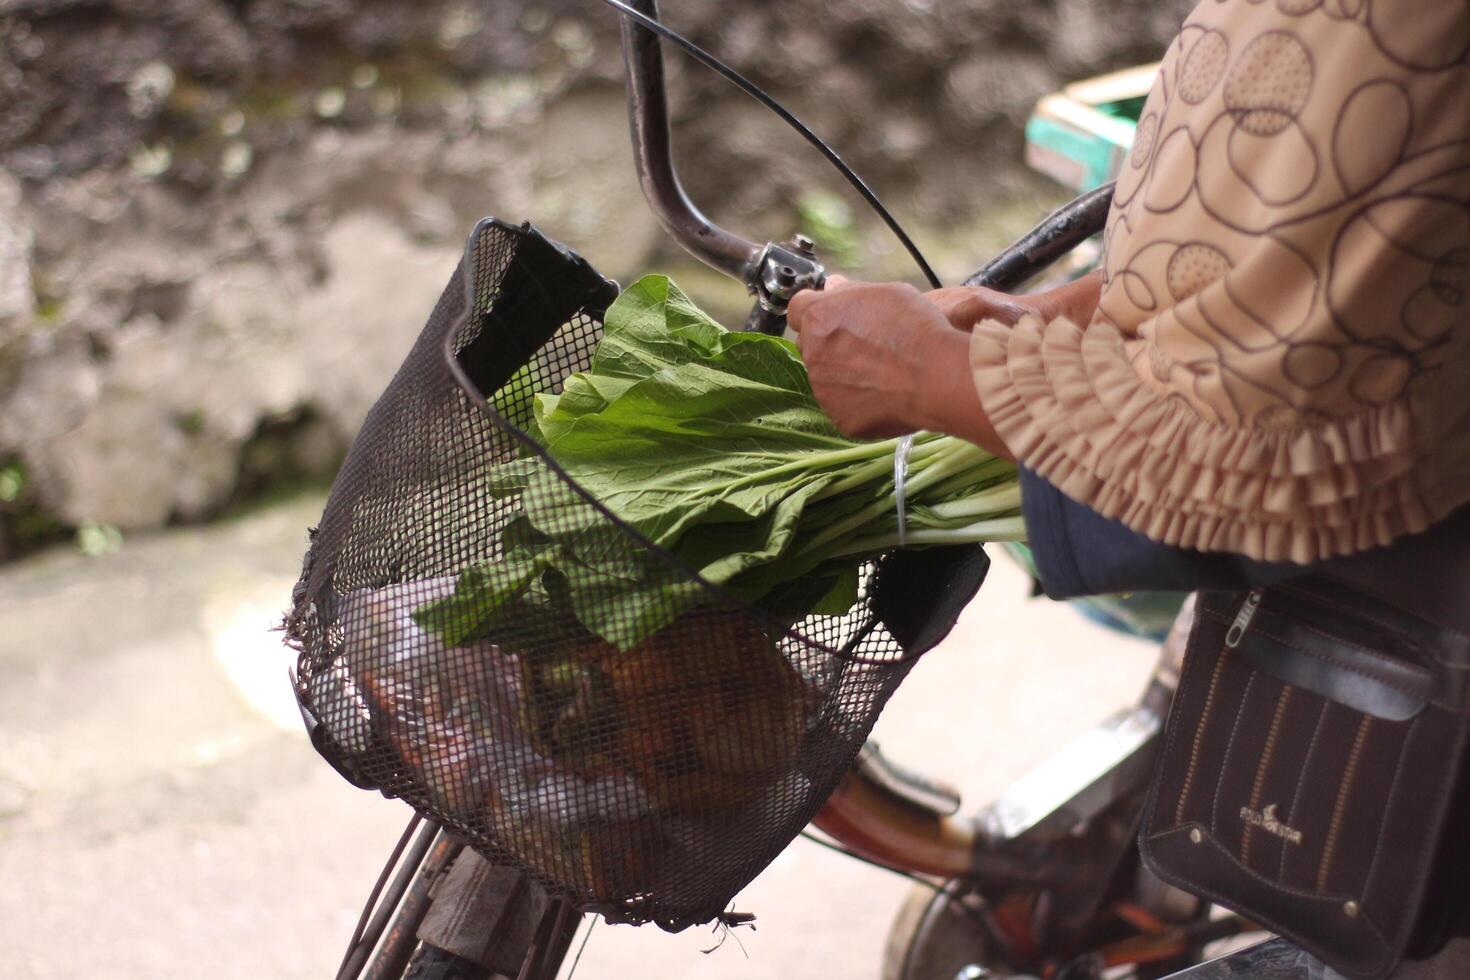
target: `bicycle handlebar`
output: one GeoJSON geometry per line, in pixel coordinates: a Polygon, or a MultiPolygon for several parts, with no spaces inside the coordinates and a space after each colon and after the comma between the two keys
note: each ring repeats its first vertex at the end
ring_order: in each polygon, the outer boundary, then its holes
{"type": "MultiPolygon", "coordinates": [[[[666,89],[660,37],[653,31],[624,16],[621,26],[623,51],[627,68],[630,121],[635,162],[640,183],[651,208],[670,235],[692,255],[714,268],[749,285],[763,248],[718,226],[702,214],[686,195],[673,165],[666,89]]],[[[630,7],[657,20],[658,14],[657,0],[625,0],[630,7]]]]}
{"type": "Polygon", "coordinates": [[[1104,228],[1113,197],[1114,183],[1108,182],[1060,207],[964,282],[967,286],[984,286],[1005,291],[1013,290],[1104,228]]]}
{"type": "MultiPolygon", "coordinates": [[[[779,334],[785,327],[785,311],[791,297],[803,289],[820,288],[827,277],[825,269],[816,259],[813,243],[799,235],[790,243],[768,243],[762,247],[720,227],[700,212],[683,189],[673,163],[667,95],[660,35],[626,13],[628,9],[657,22],[658,0],[621,0],[611,4],[626,10],[621,26],[622,44],[627,71],[631,137],[637,174],[650,208],[670,235],[689,253],[711,267],[744,283],[757,298],[747,329],[779,334]]],[[[1104,227],[1114,187],[1109,183],[1081,196],[1056,211],[970,278],[966,285],[982,285],[1010,292],[1104,227]]]]}

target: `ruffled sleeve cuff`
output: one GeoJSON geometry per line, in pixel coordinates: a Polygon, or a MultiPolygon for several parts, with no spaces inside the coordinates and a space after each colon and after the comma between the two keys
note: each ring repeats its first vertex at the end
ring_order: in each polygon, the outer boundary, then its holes
{"type": "Polygon", "coordinates": [[[1145,341],[1125,338],[1117,328],[1100,320],[1084,329],[1063,318],[1048,323],[1030,316],[1011,327],[989,320],[974,328],[970,362],[983,406],[996,429],[1019,461],[1076,501],[1159,542],[1177,547],[1242,554],[1257,560],[1305,563],[1378,546],[1427,527],[1434,518],[1415,482],[1411,413],[1406,401],[1393,402],[1350,417],[1306,424],[1296,419],[1270,427],[1232,427],[1202,416],[1180,395],[1143,377],[1149,361],[1145,341]]]}

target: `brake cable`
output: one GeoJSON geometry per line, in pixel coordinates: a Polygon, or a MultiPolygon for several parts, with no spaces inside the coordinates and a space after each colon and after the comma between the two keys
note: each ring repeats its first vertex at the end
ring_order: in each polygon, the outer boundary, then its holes
{"type": "Polygon", "coordinates": [[[917,246],[877,195],[834,149],[777,100],[743,75],[675,30],[619,0],[600,0],[624,16],[680,46],[695,59],[716,72],[774,113],[796,131],[831,163],[890,229],[919,267],[932,288],[942,288],[941,282],[917,246]]]}

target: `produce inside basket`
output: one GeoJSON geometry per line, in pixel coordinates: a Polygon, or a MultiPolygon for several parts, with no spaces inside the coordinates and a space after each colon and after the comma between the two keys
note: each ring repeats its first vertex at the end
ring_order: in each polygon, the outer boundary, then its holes
{"type": "Polygon", "coordinates": [[[370,414],[336,481],[295,593],[288,634],[300,651],[298,694],[322,752],[353,781],[408,800],[493,860],[516,864],[586,909],[675,929],[712,919],[802,829],[840,779],[914,657],[938,642],[983,579],[987,561],[975,542],[1019,534],[1013,470],[961,441],[921,434],[907,451],[907,485],[896,487],[893,444],[846,440],[817,409],[794,347],[776,338],[723,331],[664,278],[648,277],[622,295],[580,258],[530,229],[486,220],[471,235],[465,257],[409,357],[370,414]],[[900,538],[924,550],[889,551],[900,538]]]}

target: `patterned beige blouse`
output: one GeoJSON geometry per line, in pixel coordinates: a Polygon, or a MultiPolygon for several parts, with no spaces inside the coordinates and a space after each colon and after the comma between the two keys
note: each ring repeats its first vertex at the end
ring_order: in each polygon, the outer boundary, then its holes
{"type": "Polygon", "coordinates": [[[1155,539],[1175,546],[1302,562],[1366,549],[1423,529],[1470,499],[1470,0],[1203,0],[1166,54],[1116,190],[1106,233],[1103,300],[1090,324],[1028,319],[1011,329],[990,321],[975,329],[971,361],[983,403],[997,429],[1020,460],[1075,499],[1155,539]]]}

